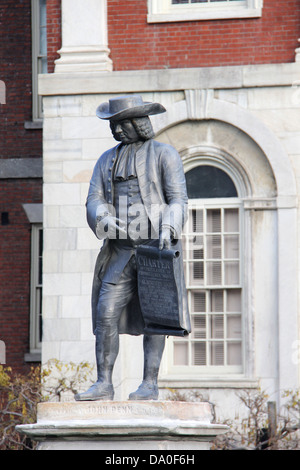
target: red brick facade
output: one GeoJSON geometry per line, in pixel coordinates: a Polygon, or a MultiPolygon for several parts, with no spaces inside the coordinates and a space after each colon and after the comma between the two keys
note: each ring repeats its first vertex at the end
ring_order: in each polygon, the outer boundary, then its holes
{"type": "MultiPolygon", "coordinates": [[[[29,304],[31,231],[31,227],[23,208],[22,203],[42,203],[42,182],[41,178],[33,179],[4,179],[0,172],[0,216],[4,218],[0,224],[0,339],[6,343],[7,366],[12,366],[14,370],[21,371],[24,366],[24,355],[29,352],[29,320],[30,308],[29,304]],[[6,225],[6,212],[8,216],[9,225],[6,225]]],[[[0,104],[0,127],[1,131],[0,146],[0,163],[5,159],[42,158],[42,129],[25,129],[25,122],[32,122],[32,74],[31,31],[31,0],[8,0],[0,4],[0,79],[6,84],[6,104],[0,104]]]]}
{"type": "Polygon", "coordinates": [[[59,54],[57,52],[61,47],[61,0],[47,0],[47,44],[48,66],[48,73],[53,73],[55,64],[54,65],[54,61],[59,58],[59,54]]]}
{"type": "Polygon", "coordinates": [[[39,180],[31,179],[9,179],[0,181],[0,213],[8,212],[8,225],[0,225],[0,303],[1,307],[0,314],[0,339],[6,343],[6,363],[16,371],[22,370],[24,366],[24,355],[29,352],[30,282],[30,265],[31,227],[22,205],[24,203],[40,203],[42,199],[42,186],[39,180]]]}
{"type": "Polygon", "coordinates": [[[1,131],[0,146],[0,158],[36,157],[40,157],[42,153],[42,134],[41,130],[25,130],[24,123],[32,120],[32,103],[31,99],[32,79],[31,31],[31,0],[17,1],[13,0],[9,0],[0,4],[0,79],[5,82],[6,88],[6,105],[0,105],[0,127],[1,131]]]}
{"type": "Polygon", "coordinates": [[[147,24],[147,0],[108,0],[108,41],[115,70],[131,70],[218,66],[251,64],[274,63],[286,63],[295,61],[295,53],[300,35],[300,0],[264,0],[263,13],[261,18],[205,21],[147,24]]]}

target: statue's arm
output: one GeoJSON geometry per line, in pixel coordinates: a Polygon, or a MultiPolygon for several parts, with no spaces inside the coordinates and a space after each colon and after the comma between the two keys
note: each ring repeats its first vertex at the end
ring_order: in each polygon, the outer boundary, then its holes
{"type": "Polygon", "coordinates": [[[188,205],[188,199],[186,187],[186,181],[184,173],[182,161],[179,154],[173,147],[166,146],[163,153],[161,161],[162,167],[162,183],[167,205],[164,211],[162,221],[162,226],[170,226],[173,232],[174,238],[180,238],[182,229],[187,219],[188,205]]]}
{"type": "Polygon", "coordinates": [[[105,193],[104,182],[103,164],[100,159],[99,159],[94,169],[89,188],[86,205],[87,217],[88,224],[92,230],[99,239],[109,238],[113,239],[116,238],[116,232],[118,231],[126,233],[123,222],[115,217],[115,209],[113,205],[107,202],[105,193]]]}

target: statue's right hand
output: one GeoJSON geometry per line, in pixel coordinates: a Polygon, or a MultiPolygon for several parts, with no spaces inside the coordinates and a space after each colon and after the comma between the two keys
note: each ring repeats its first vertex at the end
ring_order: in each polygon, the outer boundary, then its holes
{"type": "Polygon", "coordinates": [[[117,232],[127,235],[126,226],[125,222],[121,219],[118,218],[111,215],[107,215],[98,219],[97,220],[97,224],[96,231],[98,238],[104,238],[117,239],[117,232]]]}

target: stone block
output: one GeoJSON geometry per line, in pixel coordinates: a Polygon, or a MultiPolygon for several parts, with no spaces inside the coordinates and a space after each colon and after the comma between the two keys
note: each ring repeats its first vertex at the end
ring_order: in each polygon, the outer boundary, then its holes
{"type": "Polygon", "coordinates": [[[211,404],[204,402],[199,403],[158,401],[138,402],[99,401],[91,402],[40,403],[38,406],[37,423],[18,426],[17,430],[40,442],[39,450],[161,450],[209,450],[213,439],[218,435],[227,432],[228,426],[213,423],[211,404]]]}
{"type": "Polygon", "coordinates": [[[44,184],[44,202],[45,206],[56,205],[80,205],[81,196],[81,192],[80,183],[75,183],[71,185],[66,183],[60,184],[44,184]]]}
{"type": "Polygon", "coordinates": [[[69,183],[76,183],[89,182],[91,178],[93,169],[95,164],[95,160],[86,160],[82,161],[72,161],[74,162],[68,161],[63,164],[63,178],[64,182],[69,183]]]}
{"type": "Polygon", "coordinates": [[[44,319],[43,325],[44,327],[44,332],[43,339],[46,341],[75,341],[80,339],[80,320],[73,317],[71,322],[69,318],[73,316],[71,311],[68,319],[44,319]]]}
{"type": "Polygon", "coordinates": [[[66,273],[68,274],[60,273],[44,273],[43,291],[44,289],[43,295],[52,295],[56,296],[61,295],[77,295],[80,293],[81,277],[80,273],[66,273]]]}

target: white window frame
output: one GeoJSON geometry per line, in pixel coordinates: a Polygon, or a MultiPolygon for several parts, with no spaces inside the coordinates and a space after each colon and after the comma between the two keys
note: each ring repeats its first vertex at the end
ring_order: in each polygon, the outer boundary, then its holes
{"type": "Polygon", "coordinates": [[[30,300],[30,354],[40,353],[42,344],[40,340],[40,317],[41,313],[40,311],[42,299],[42,285],[39,278],[42,275],[40,261],[41,254],[40,253],[42,247],[40,245],[40,234],[43,230],[42,224],[38,223],[32,224],[31,239],[31,277],[30,300]]]}
{"type": "Polygon", "coordinates": [[[148,23],[171,22],[205,20],[225,19],[244,18],[250,18],[261,17],[262,14],[263,0],[238,0],[230,4],[226,1],[222,2],[185,4],[172,5],[172,0],[148,0],[148,12],[147,19],[148,23]]]}
{"type": "Polygon", "coordinates": [[[42,97],[38,93],[38,74],[43,73],[42,68],[42,60],[48,56],[41,53],[41,35],[40,12],[40,0],[31,0],[31,8],[32,30],[32,120],[38,123],[38,122],[42,123],[43,116],[42,105],[42,97]]]}
{"type": "MultiPolygon", "coordinates": [[[[215,198],[211,199],[191,199],[189,202],[189,209],[201,209],[203,206],[206,209],[226,209],[239,208],[239,214],[240,254],[240,283],[230,287],[242,290],[241,308],[241,326],[242,330],[241,335],[242,351],[241,349],[242,359],[242,364],[237,366],[195,365],[174,365],[173,348],[173,343],[179,339],[174,337],[169,337],[167,344],[167,349],[166,353],[167,359],[166,370],[164,371],[168,377],[184,377],[192,379],[201,378],[207,378],[214,379],[222,377],[229,379],[239,377],[244,377],[245,373],[245,354],[246,340],[245,336],[246,307],[244,298],[245,286],[243,258],[242,255],[244,248],[243,242],[244,236],[244,214],[243,201],[239,198],[215,198]]],[[[198,287],[193,286],[194,289],[207,290],[207,288],[200,285],[198,287]]],[[[189,301],[190,303],[190,287],[186,278],[189,301]]],[[[227,290],[225,286],[220,288],[227,290]]],[[[192,338],[186,339],[191,342],[192,338]]]]}

